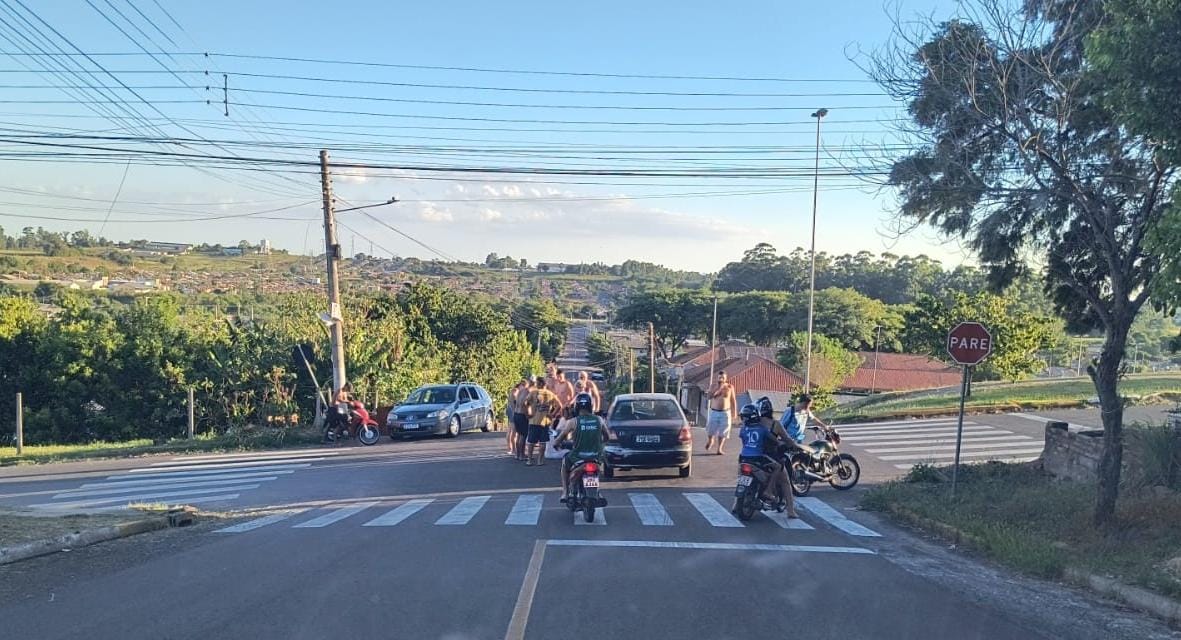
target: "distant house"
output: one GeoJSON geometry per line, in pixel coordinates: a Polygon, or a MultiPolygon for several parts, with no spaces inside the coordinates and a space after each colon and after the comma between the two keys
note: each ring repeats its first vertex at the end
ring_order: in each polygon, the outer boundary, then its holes
{"type": "Polygon", "coordinates": [[[961,370],[957,367],[924,355],[914,354],[878,353],[871,351],[862,351],[857,354],[861,360],[861,364],[851,377],[841,386],[840,391],[847,393],[861,394],[928,389],[953,386],[960,382],[961,370]]]}
{"type": "Polygon", "coordinates": [[[190,244],[162,242],[149,241],[143,245],[142,249],[146,251],[170,254],[183,254],[188,252],[193,245],[190,244]]]}
{"type": "Polygon", "coordinates": [[[557,263],[539,262],[536,266],[536,270],[540,272],[551,273],[564,273],[569,269],[569,265],[562,263],[557,263]]]}
{"type": "MultiPolygon", "coordinates": [[[[783,394],[803,385],[803,379],[801,375],[782,366],[773,360],[752,353],[748,355],[716,361],[713,368],[714,374],[721,371],[725,372],[738,397],[768,395],[772,392],[783,394]]],[[[708,360],[703,364],[686,369],[681,385],[681,402],[693,420],[702,425],[708,408],[708,392],[713,381],[710,377],[710,368],[708,360]]]]}
{"type": "Polygon", "coordinates": [[[712,350],[707,346],[692,348],[671,358],[670,362],[676,366],[681,366],[688,369],[703,365],[708,365],[712,359],[716,361],[739,358],[757,357],[773,361],[776,361],[777,349],[770,347],[762,347],[748,344],[738,340],[730,340],[718,344],[716,348],[712,350]]]}

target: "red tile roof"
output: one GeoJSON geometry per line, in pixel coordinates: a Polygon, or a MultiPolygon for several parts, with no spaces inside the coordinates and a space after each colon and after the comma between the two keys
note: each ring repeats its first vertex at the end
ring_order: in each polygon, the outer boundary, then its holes
{"type": "Polygon", "coordinates": [[[911,354],[881,353],[877,354],[877,366],[876,381],[874,376],[875,364],[875,353],[871,351],[857,352],[863,363],[841,387],[842,390],[868,392],[871,388],[878,392],[914,390],[953,386],[960,381],[961,372],[959,368],[923,355],[911,354]]]}
{"type": "MultiPolygon", "coordinates": [[[[771,360],[753,356],[749,359],[743,358],[732,358],[715,363],[715,372],[725,371],[737,395],[752,389],[787,392],[804,384],[801,376],[771,360]]],[[[694,368],[686,373],[684,384],[707,389],[710,383],[708,365],[694,368]]]]}

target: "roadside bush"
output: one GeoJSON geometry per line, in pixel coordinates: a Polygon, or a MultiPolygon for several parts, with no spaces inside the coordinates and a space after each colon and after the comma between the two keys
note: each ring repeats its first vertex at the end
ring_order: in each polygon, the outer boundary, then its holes
{"type": "Polygon", "coordinates": [[[1125,459],[1136,461],[1136,464],[1129,465],[1128,472],[1124,477],[1125,486],[1139,488],[1157,486],[1179,489],[1178,469],[1181,464],[1181,449],[1173,432],[1169,427],[1162,425],[1133,424],[1126,429],[1125,436],[1129,454],[1125,459]]]}

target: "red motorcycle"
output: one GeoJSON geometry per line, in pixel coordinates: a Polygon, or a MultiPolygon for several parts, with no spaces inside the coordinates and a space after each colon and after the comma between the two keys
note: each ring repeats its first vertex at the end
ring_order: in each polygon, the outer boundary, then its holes
{"type": "Polygon", "coordinates": [[[377,423],[359,400],[346,403],[339,403],[328,408],[325,423],[324,442],[338,442],[351,437],[355,434],[359,442],[367,446],[372,446],[380,440],[380,430],[377,423]]]}

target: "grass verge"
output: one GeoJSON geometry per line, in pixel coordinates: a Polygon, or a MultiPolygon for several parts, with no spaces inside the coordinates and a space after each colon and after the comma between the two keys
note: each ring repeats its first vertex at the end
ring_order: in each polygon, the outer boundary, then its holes
{"type": "MultiPolygon", "coordinates": [[[[1088,378],[1058,380],[1035,380],[1016,383],[976,383],[965,405],[969,411],[1006,411],[1028,409],[1082,407],[1097,394],[1093,384],[1088,378]]],[[[959,388],[955,389],[881,394],[835,407],[828,412],[828,417],[839,422],[958,412],[959,388]]],[[[1181,400],[1181,373],[1172,372],[1163,374],[1148,374],[1128,377],[1119,384],[1120,393],[1134,403],[1149,403],[1181,400]]]]}
{"type": "Polygon", "coordinates": [[[1053,480],[1033,464],[990,464],[961,467],[957,497],[951,496],[947,470],[926,466],[917,467],[907,478],[875,487],[864,494],[862,506],[883,512],[947,538],[950,528],[964,534],[961,542],[1010,567],[1038,577],[1061,579],[1067,566],[1103,575],[1175,598],[1181,598],[1181,571],[1168,569],[1166,562],[1181,555],[1181,493],[1159,488],[1140,490],[1125,489],[1120,501],[1116,523],[1103,531],[1091,526],[1095,490],[1091,485],[1053,480]]]}
{"type": "Polygon", "coordinates": [[[144,515],[135,511],[119,514],[107,514],[51,516],[28,515],[0,512],[0,547],[67,535],[89,529],[116,525],[143,519],[144,515]]]}
{"type": "Polygon", "coordinates": [[[34,464],[78,460],[129,457],[167,453],[225,452],[307,446],[318,444],[321,440],[321,434],[310,427],[282,430],[272,428],[262,429],[246,429],[228,434],[212,437],[201,436],[192,440],[177,439],[159,443],[144,439],[121,442],[102,442],[62,445],[26,445],[21,455],[17,455],[14,447],[0,447],[0,466],[19,464],[34,464]]]}

